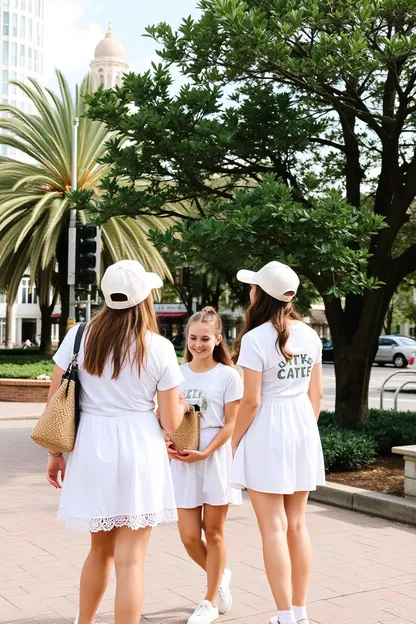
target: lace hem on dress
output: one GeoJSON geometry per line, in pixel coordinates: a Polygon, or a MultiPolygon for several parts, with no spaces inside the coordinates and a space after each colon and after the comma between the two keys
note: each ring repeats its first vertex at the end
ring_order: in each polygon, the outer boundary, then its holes
{"type": "Polygon", "coordinates": [[[136,516],[124,515],[104,518],[100,517],[96,518],[85,518],[68,516],[65,509],[60,508],[58,512],[58,520],[65,521],[66,528],[79,532],[90,532],[109,531],[113,529],[125,526],[133,530],[137,530],[149,526],[153,527],[159,524],[173,522],[177,521],[177,512],[176,508],[165,509],[160,511],[140,514],[136,516]]]}

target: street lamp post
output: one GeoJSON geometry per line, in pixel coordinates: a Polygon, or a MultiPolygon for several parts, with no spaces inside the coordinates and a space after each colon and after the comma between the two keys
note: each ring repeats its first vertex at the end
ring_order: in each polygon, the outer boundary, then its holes
{"type": "MultiPolygon", "coordinates": [[[[69,307],[68,328],[75,324],[75,283],[76,261],[76,235],[77,213],[76,208],[72,208],[70,212],[70,218],[68,236],[68,274],[69,296],[69,307]]],[[[77,175],[78,137],[79,118],[75,117],[73,123],[72,159],[72,190],[77,191],[77,175]]]]}

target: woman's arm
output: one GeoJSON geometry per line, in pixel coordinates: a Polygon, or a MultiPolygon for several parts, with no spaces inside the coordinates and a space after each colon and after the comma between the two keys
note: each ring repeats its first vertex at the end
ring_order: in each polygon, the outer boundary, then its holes
{"type": "Polygon", "coordinates": [[[233,454],[234,454],[241,440],[250,426],[258,411],[260,404],[262,381],[262,372],[253,370],[244,367],[244,394],[239,407],[237,416],[237,420],[232,439],[233,454]]]}
{"type": "Polygon", "coordinates": [[[308,395],[312,405],[317,421],[318,421],[320,413],[323,394],[322,363],[317,363],[313,366],[310,383],[308,391],[308,395]]]}
{"type": "Polygon", "coordinates": [[[174,432],[180,425],[183,419],[185,412],[189,409],[189,405],[182,395],[180,395],[178,387],[175,387],[165,391],[157,390],[158,417],[163,430],[169,433],[174,432]]]}
{"type": "Polygon", "coordinates": [[[236,421],[238,408],[240,401],[236,400],[228,403],[224,405],[225,425],[220,430],[205,450],[201,451],[185,450],[181,452],[172,449],[169,451],[170,457],[186,463],[192,463],[205,460],[210,457],[213,453],[225,444],[232,436],[236,421]]]}
{"type": "MultiPolygon", "coordinates": [[[[48,448],[48,459],[46,471],[46,476],[48,483],[57,489],[61,489],[61,482],[64,480],[66,467],[66,462],[64,456],[55,449],[51,448],[48,448]],[[58,454],[58,457],[51,457],[51,455],[55,455],[58,454]]],[[[61,384],[62,376],[65,371],[56,364],[53,374],[48,395],[48,401],[49,401],[61,384]]]]}

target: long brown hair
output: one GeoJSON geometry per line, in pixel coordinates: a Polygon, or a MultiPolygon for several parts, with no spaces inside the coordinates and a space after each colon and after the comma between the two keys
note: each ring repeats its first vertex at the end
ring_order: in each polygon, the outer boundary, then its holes
{"type": "Polygon", "coordinates": [[[256,285],[256,297],[254,302],[249,304],[245,311],[244,320],[240,334],[233,346],[233,353],[232,358],[235,363],[237,361],[240,351],[242,337],[251,330],[269,321],[272,323],[277,332],[278,336],[276,343],[281,353],[286,360],[291,360],[293,356],[286,347],[289,336],[289,320],[296,320],[301,321],[302,317],[297,312],[293,303],[280,301],[270,296],[262,289],[256,285]]]}
{"type": "Polygon", "coordinates": [[[144,361],[147,355],[146,332],[159,333],[151,295],[145,301],[131,308],[114,310],[105,305],[88,325],[83,367],[89,374],[101,377],[107,362],[111,357],[113,368],[112,379],[117,379],[123,367],[128,363],[132,365],[136,363],[139,375],[144,361]],[[131,348],[135,342],[135,351],[134,356],[131,348]]]}
{"type": "MultiPolygon", "coordinates": [[[[220,336],[223,338],[223,327],[221,317],[213,307],[208,306],[192,315],[188,321],[185,334],[186,340],[184,358],[186,362],[192,362],[193,357],[188,347],[188,338],[190,326],[195,322],[210,323],[212,324],[216,337],[220,336]]],[[[226,342],[222,339],[220,343],[214,347],[213,356],[214,361],[229,366],[233,365],[230,352],[226,342]]]]}

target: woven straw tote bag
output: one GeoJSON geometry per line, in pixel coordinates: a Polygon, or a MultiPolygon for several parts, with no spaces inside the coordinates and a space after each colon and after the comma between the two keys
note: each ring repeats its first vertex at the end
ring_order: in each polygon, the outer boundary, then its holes
{"type": "Polygon", "coordinates": [[[82,323],[78,329],[74,345],[73,357],[67,369],[62,378],[61,384],[48,402],[43,413],[37,423],[31,436],[32,440],[41,446],[62,452],[70,452],[74,449],[77,429],[79,422],[79,396],[80,388],[78,374],[78,364],[77,359],[81,340],[86,324],[82,323]]]}
{"type": "Polygon", "coordinates": [[[200,411],[196,409],[194,405],[190,405],[189,411],[185,413],[182,423],[175,432],[168,434],[169,439],[173,442],[175,449],[180,451],[187,450],[199,450],[200,438],[200,411]]]}

